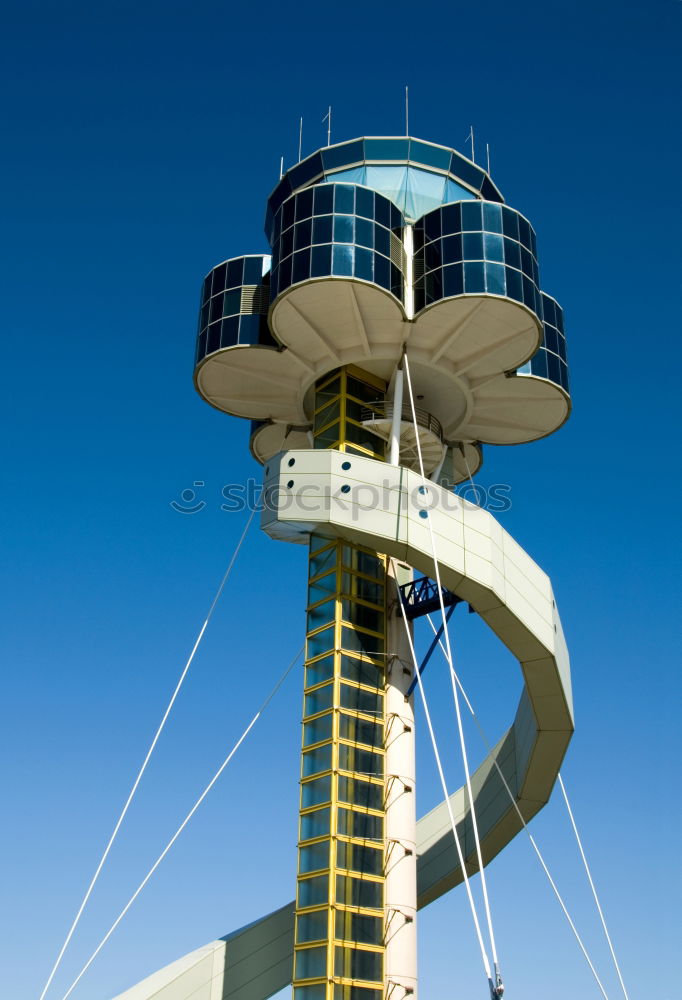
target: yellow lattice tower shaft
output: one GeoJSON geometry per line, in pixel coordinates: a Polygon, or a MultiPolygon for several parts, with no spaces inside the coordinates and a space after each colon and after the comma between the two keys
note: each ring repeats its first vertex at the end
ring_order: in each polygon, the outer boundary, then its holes
{"type": "MultiPolygon", "coordinates": [[[[386,758],[387,602],[394,598],[387,590],[387,559],[374,551],[316,534],[310,540],[298,874],[294,974],[294,1000],[383,1000],[387,927],[385,904],[386,835],[386,758]]],[[[348,367],[335,372],[316,385],[314,434],[316,447],[336,448],[350,456],[360,454],[384,460],[384,442],[361,425],[361,410],[385,396],[385,385],[369,374],[348,367]]]]}

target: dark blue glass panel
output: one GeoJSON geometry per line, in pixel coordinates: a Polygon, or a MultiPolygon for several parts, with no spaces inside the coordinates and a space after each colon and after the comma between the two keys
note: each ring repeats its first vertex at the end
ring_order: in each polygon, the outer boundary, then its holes
{"type": "Polygon", "coordinates": [[[313,207],[313,189],[310,188],[298,193],[295,198],[296,205],[295,212],[295,217],[296,221],[308,218],[312,215],[313,207]]]}
{"type": "Polygon", "coordinates": [[[203,331],[200,335],[198,339],[197,346],[197,361],[201,360],[205,355],[206,351],[207,335],[207,331],[203,331]]]}
{"type": "Polygon", "coordinates": [[[209,326],[207,340],[207,354],[215,351],[220,347],[221,323],[217,322],[209,326]]]}
{"type": "Polygon", "coordinates": [[[317,217],[313,220],[313,243],[318,244],[332,242],[332,215],[325,215],[317,217]]]}
{"type": "Polygon", "coordinates": [[[365,160],[408,160],[409,139],[365,139],[365,160]]]}
{"type": "Polygon", "coordinates": [[[502,211],[503,229],[504,235],[518,241],[518,217],[517,213],[510,209],[503,206],[502,211]]]}
{"type": "Polygon", "coordinates": [[[366,188],[360,187],[356,187],[356,214],[367,219],[374,219],[374,192],[366,188]]]}
{"type": "Polygon", "coordinates": [[[312,241],[312,219],[309,218],[296,224],[294,229],[295,237],[294,245],[296,250],[302,249],[309,246],[312,241]]]}
{"type": "Polygon", "coordinates": [[[288,175],[291,183],[292,191],[308,183],[323,172],[322,158],[319,152],[309,157],[288,171],[288,175]]]}
{"type": "Polygon", "coordinates": [[[440,267],[442,263],[441,242],[439,239],[438,241],[427,244],[424,251],[425,271],[430,271],[437,267],[440,267]]]}
{"type": "Polygon", "coordinates": [[[280,251],[279,249],[280,260],[288,256],[293,252],[294,236],[294,230],[293,227],[285,231],[282,236],[280,242],[280,251]]]}
{"type": "Polygon", "coordinates": [[[374,244],[374,225],[369,219],[363,218],[356,218],[355,223],[355,240],[357,244],[365,247],[372,248],[374,244]]]}
{"type": "Polygon", "coordinates": [[[444,297],[448,297],[461,295],[464,290],[464,285],[463,266],[460,264],[452,266],[448,266],[443,269],[443,293],[444,297]]]}
{"type": "Polygon", "coordinates": [[[561,358],[565,361],[567,360],[566,341],[564,336],[557,330],[557,352],[561,358]]]}
{"type": "Polygon", "coordinates": [[[461,205],[457,203],[444,206],[441,211],[442,223],[442,231],[444,235],[461,232],[461,205]]]}
{"type": "Polygon", "coordinates": [[[506,271],[506,280],[507,296],[519,302],[523,302],[523,286],[521,273],[507,266],[506,271]]]}
{"type": "Polygon", "coordinates": [[[323,277],[331,274],[331,245],[326,245],[313,248],[312,253],[311,277],[323,277]]]}
{"type": "Polygon", "coordinates": [[[504,250],[505,262],[512,267],[520,269],[521,265],[521,247],[517,242],[508,237],[504,237],[504,250]]]}
{"type": "Polygon", "coordinates": [[[342,144],[338,146],[327,148],[322,151],[322,157],[325,170],[329,170],[361,161],[364,159],[363,140],[357,140],[352,142],[342,144]]]}
{"type": "Polygon", "coordinates": [[[335,215],[333,225],[334,243],[352,243],[354,239],[354,218],[350,215],[335,215]]]}
{"type": "Polygon", "coordinates": [[[260,317],[257,315],[242,315],[239,319],[239,343],[242,344],[254,345],[259,343],[260,323],[260,317]]]}
{"type": "Polygon", "coordinates": [[[241,289],[233,289],[224,293],[223,307],[222,316],[230,316],[239,313],[241,302],[241,289]]]}
{"type": "Polygon", "coordinates": [[[374,278],[375,282],[386,289],[390,290],[390,263],[388,259],[379,255],[375,254],[374,265],[374,278]]]}
{"type": "Polygon", "coordinates": [[[563,311],[561,307],[555,302],[556,318],[556,325],[559,331],[563,334],[564,332],[564,324],[563,311]]]}
{"type": "Polygon", "coordinates": [[[355,190],[353,186],[339,184],[335,186],[335,213],[354,214],[354,198],[355,190]]]}
{"type": "Polygon", "coordinates": [[[434,300],[438,300],[442,298],[443,292],[443,285],[442,270],[436,270],[427,276],[428,288],[434,300]]]}
{"type": "Polygon", "coordinates": [[[463,256],[465,260],[477,260],[483,258],[483,233],[475,233],[465,232],[463,235],[463,256]]]}
{"type": "Polygon", "coordinates": [[[390,229],[395,230],[401,229],[404,225],[404,219],[402,214],[396,205],[390,202],[390,229]]]}
{"type": "Polygon", "coordinates": [[[202,285],[201,300],[203,302],[207,301],[211,294],[213,271],[211,271],[204,280],[202,285]]]}
{"type": "Polygon", "coordinates": [[[483,202],[483,217],[484,229],[489,232],[496,233],[502,233],[502,214],[500,205],[483,202]]]}
{"type": "Polygon", "coordinates": [[[447,236],[442,240],[442,250],[443,260],[444,264],[455,263],[462,261],[462,234],[455,234],[457,235],[447,236]]]}
{"type": "Polygon", "coordinates": [[[375,217],[376,221],[387,228],[391,228],[391,204],[385,197],[378,195],[375,198],[375,217]]]}
{"type": "Polygon", "coordinates": [[[482,220],[481,203],[474,201],[466,201],[461,203],[462,217],[462,229],[465,231],[476,231],[482,229],[482,220]]]}
{"type": "Polygon", "coordinates": [[[226,286],[226,275],[227,265],[224,263],[217,266],[213,271],[212,293],[215,294],[224,290],[226,286]]]}
{"type": "Polygon", "coordinates": [[[542,298],[543,304],[543,317],[546,323],[556,326],[555,303],[550,297],[543,294],[542,298]]]}
{"type": "Polygon", "coordinates": [[[282,230],[286,229],[293,224],[296,204],[296,199],[292,197],[283,204],[281,217],[282,219],[282,230]]]}
{"type": "Polygon", "coordinates": [[[494,233],[486,232],[484,235],[484,253],[486,260],[501,262],[504,260],[503,243],[503,237],[494,233]]]}
{"type": "Polygon", "coordinates": [[[530,235],[530,248],[533,255],[537,260],[537,251],[536,236],[534,231],[531,226],[530,235]]]}
{"type": "Polygon", "coordinates": [[[567,364],[562,360],[560,363],[560,383],[567,393],[570,391],[569,387],[568,368],[567,364]]]}
{"type": "Polygon", "coordinates": [[[278,293],[279,285],[279,269],[276,267],[271,270],[270,293],[270,301],[272,302],[278,293]]]}
{"type": "Polygon", "coordinates": [[[334,245],[333,250],[333,274],[343,276],[351,276],[353,272],[354,247],[350,246],[342,246],[334,245]]]}
{"type": "Polygon", "coordinates": [[[465,292],[470,294],[483,293],[485,290],[485,282],[484,267],[483,263],[471,263],[467,261],[464,266],[465,270],[465,292]]]}
{"type": "Polygon", "coordinates": [[[287,288],[291,283],[291,273],[292,257],[290,256],[283,260],[279,268],[279,290],[280,292],[287,288]]]}
{"type": "Polygon", "coordinates": [[[558,333],[554,327],[545,323],[543,328],[544,336],[544,346],[550,351],[556,354],[559,354],[558,338],[558,333]]]}
{"type": "Polygon", "coordinates": [[[486,176],[483,180],[481,188],[481,194],[484,199],[496,202],[500,202],[500,195],[492,181],[486,176]]]}
{"type": "Polygon", "coordinates": [[[531,372],[539,377],[546,378],[547,376],[547,352],[543,349],[539,349],[531,360],[531,372]]]}
{"type": "Polygon", "coordinates": [[[485,267],[486,281],[486,291],[491,294],[500,295],[506,295],[505,270],[503,264],[491,263],[486,263],[485,267]]]}
{"type": "Polygon", "coordinates": [[[535,310],[535,297],[536,293],[535,288],[531,280],[524,275],[522,279],[523,287],[523,301],[530,309],[535,310]]]}
{"type": "Polygon", "coordinates": [[[390,232],[381,225],[374,225],[374,244],[375,248],[378,252],[383,254],[387,257],[390,257],[390,232]]]}
{"type": "Polygon", "coordinates": [[[401,272],[395,265],[391,265],[391,291],[397,298],[402,299],[403,293],[403,281],[401,272]]]}
{"type": "Polygon", "coordinates": [[[420,223],[414,227],[413,234],[413,248],[415,252],[421,250],[424,244],[424,234],[423,227],[420,223]]]}
{"type": "Polygon", "coordinates": [[[415,314],[425,307],[425,296],[423,287],[417,287],[414,291],[414,302],[415,314]]]}
{"type": "Polygon", "coordinates": [[[205,328],[207,326],[209,319],[210,304],[210,300],[203,305],[200,313],[199,328],[200,330],[205,328]]]}
{"type": "Polygon", "coordinates": [[[210,308],[209,321],[212,322],[222,317],[223,313],[222,309],[223,301],[223,295],[217,295],[212,298],[210,302],[210,308]]]}
{"type": "Polygon", "coordinates": [[[293,260],[292,283],[300,282],[308,279],[310,275],[310,249],[305,249],[294,253],[293,260]]]}
{"type": "Polygon", "coordinates": [[[460,179],[466,184],[478,191],[482,185],[484,177],[484,172],[474,165],[457,154],[453,152],[450,167],[450,172],[456,177],[460,179]]]}
{"type": "Polygon", "coordinates": [[[523,217],[519,216],[518,218],[519,228],[519,238],[522,245],[529,249],[530,247],[530,225],[523,217]]]}
{"type": "Polygon", "coordinates": [[[425,240],[427,243],[432,240],[440,238],[442,232],[440,211],[438,209],[429,213],[423,217],[423,221],[425,240]]]}
{"type": "Polygon", "coordinates": [[[255,256],[245,258],[244,263],[243,284],[247,285],[260,284],[262,280],[263,258],[255,256]]]}
{"type": "Polygon", "coordinates": [[[221,332],[220,347],[225,348],[235,346],[239,341],[239,329],[240,319],[238,315],[234,315],[222,321],[221,328],[221,332]]]}
{"type": "Polygon", "coordinates": [[[319,184],[313,189],[314,193],[314,214],[317,216],[325,214],[331,214],[333,210],[333,186],[329,184],[319,184]]]}
{"type": "Polygon", "coordinates": [[[520,250],[521,256],[521,269],[525,275],[532,278],[533,274],[532,257],[529,251],[524,247],[522,245],[520,250]]]}
{"type": "Polygon", "coordinates": [[[561,378],[560,363],[558,357],[551,353],[547,352],[547,358],[548,378],[558,384],[561,384],[561,378]]]}
{"type": "Polygon", "coordinates": [[[411,161],[435,167],[444,170],[449,170],[452,157],[451,151],[444,149],[431,146],[413,139],[410,143],[410,148],[409,157],[411,161]]]}
{"type": "Polygon", "coordinates": [[[244,258],[238,258],[228,262],[227,269],[226,287],[230,288],[238,286],[243,283],[243,272],[244,258]]]}
{"type": "Polygon", "coordinates": [[[371,250],[359,248],[355,249],[355,273],[356,277],[369,281],[373,281],[374,277],[373,261],[374,255],[371,250]]]}
{"type": "Polygon", "coordinates": [[[264,231],[267,240],[271,247],[275,238],[275,232],[273,222],[273,213],[270,204],[268,204],[264,227],[264,231]]]}

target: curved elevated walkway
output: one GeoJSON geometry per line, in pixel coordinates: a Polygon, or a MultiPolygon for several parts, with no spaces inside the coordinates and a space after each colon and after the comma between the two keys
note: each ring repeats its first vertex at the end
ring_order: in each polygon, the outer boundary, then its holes
{"type": "MultiPolygon", "coordinates": [[[[471,777],[484,863],[488,864],[522,827],[498,772],[499,766],[526,822],[547,803],[574,728],[568,655],[549,579],[492,516],[404,468],[334,451],[293,450],[279,454],[266,466],[264,529],[272,537],[305,543],[311,531],[341,537],[390,555],[433,578],[434,566],[427,517],[432,519],[442,584],[471,605],[519,660],[525,686],[512,724],[471,777]]],[[[115,1000],[265,1000],[292,982],[294,901],[277,911],[187,955],[118,996],[115,1000]]],[[[418,906],[423,907],[462,881],[445,801],[417,822],[417,852],[418,906]]],[[[463,787],[450,796],[469,875],[477,871],[469,800],[463,787]]]]}

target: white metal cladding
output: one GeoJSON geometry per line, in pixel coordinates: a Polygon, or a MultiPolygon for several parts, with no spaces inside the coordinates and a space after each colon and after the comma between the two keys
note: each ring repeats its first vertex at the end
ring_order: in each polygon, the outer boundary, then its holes
{"type": "MultiPolygon", "coordinates": [[[[398,558],[433,579],[435,571],[427,516],[432,522],[442,585],[470,604],[520,662],[525,685],[512,726],[472,777],[484,864],[493,857],[519,832],[520,824],[494,763],[501,769],[526,820],[535,814],[548,800],[573,731],[573,715],[568,654],[549,578],[490,514],[404,468],[332,450],[282,452],[267,464],[262,525],[270,537],[305,542],[310,531],[338,536],[398,558]]],[[[422,905],[462,879],[454,855],[454,843],[444,836],[448,818],[435,811],[427,819],[419,892],[422,905]]],[[[469,809],[462,789],[453,796],[467,864],[477,870],[469,809]]]]}

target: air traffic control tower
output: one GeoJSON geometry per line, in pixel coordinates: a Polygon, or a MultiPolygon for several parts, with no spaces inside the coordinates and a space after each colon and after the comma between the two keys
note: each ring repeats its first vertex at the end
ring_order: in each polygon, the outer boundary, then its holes
{"type": "MultiPolygon", "coordinates": [[[[568,659],[549,579],[487,511],[453,501],[453,487],[477,473],[485,445],[515,445],[548,436],[567,420],[570,405],[562,309],[540,286],[535,233],[527,218],[508,206],[487,172],[451,148],[406,137],[357,139],[321,149],[286,171],[267,201],[265,232],[272,254],[231,257],[211,270],[203,284],[194,376],[195,388],[212,407],[249,421],[251,454],[264,466],[266,504],[261,526],[273,538],[309,546],[298,866],[292,953],[285,956],[296,1000],[397,1000],[417,994],[416,910],[463,879],[443,805],[416,823],[413,691],[418,679],[411,648],[411,622],[422,613],[466,601],[515,655],[526,682],[515,719],[472,778],[472,796],[462,789],[450,798],[468,874],[478,871],[477,838],[484,866],[519,832],[518,816],[499,778],[502,772],[526,820],[547,801],[573,729],[568,659]]],[[[274,984],[263,974],[261,985],[231,986],[229,959],[220,996],[264,1000],[274,984]]],[[[490,995],[501,996],[502,984],[491,970],[490,995]]]]}

